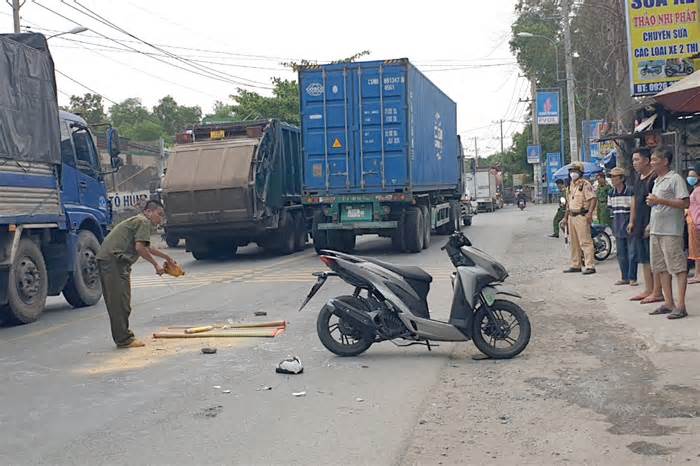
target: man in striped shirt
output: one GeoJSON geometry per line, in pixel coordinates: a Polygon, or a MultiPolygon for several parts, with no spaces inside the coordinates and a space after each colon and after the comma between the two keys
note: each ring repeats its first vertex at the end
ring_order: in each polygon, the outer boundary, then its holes
{"type": "Polygon", "coordinates": [[[630,250],[632,239],[628,234],[627,229],[630,219],[631,206],[634,201],[634,194],[630,186],[629,188],[625,181],[625,173],[622,168],[616,167],[610,171],[613,187],[610,192],[607,203],[612,216],[612,227],[617,246],[617,256],[621,273],[621,279],[616,282],[615,285],[637,285],[637,265],[632,255],[630,250]]]}

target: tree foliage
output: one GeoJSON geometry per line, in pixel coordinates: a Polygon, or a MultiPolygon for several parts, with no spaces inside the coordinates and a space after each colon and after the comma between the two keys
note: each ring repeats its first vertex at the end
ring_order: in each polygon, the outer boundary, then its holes
{"type": "Polygon", "coordinates": [[[211,118],[230,119],[241,121],[257,119],[278,118],[291,124],[300,125],[299,110],[299,90],[297,81],[278,78],[273,78],[273,96],[263,96],[255,92],[242,89],[238,89],[238,94],[229,96],[231,103],[216,102],[213,115],[207,117],[211,118]]]}
{"type": "MultiPolygon", "coordinates": [[[[624,2],[617,0],[581,0],[577,2],[569,2],[575,6],[569,16],[572,39],[573,71],[576,88],[575,101],[579,142],[581,135],[581,121],[588,119],[604,119],[615,123],[618,128],[625,126],[625,117],[631,106],[628,82],[624,2]]],[[[512,26],[513,37],[510,42],[510,47],[525,75],[536,82],[538,88],[560,88],[562,93],[561,105],[564,130],[564,151],[567,162],[571,157],[568,150],[568,120],[566,88],[564,46],[561,23],[561,6],[559,0],[518,0],[515,10],[516,18],[512,26]],[[518,36],[523,32],[533,35],[528,37],[518,36]]],[[[503,166],[512,173],[529,169],[526,160],[526,146],[531,143],[532,128],[528,125],[522,132],[514,135],[512,147],[503,155],[494,156],[493,159],[503,159],[503,166]]],[[[544,153],[560,151],[560,135],[558,126],[540,126],[540,142],[544,153]]],[[[525,117],[530,121],[531,107],[525,117]]]]}
{"type": "Polygon", "coordinates": [[[85,119],[88,124],[99,124],[107,121],[107,117],[104,111],[104,108],[102,96],[98,94],[87,93],[83,96],[71,95],[67,110],[73,113],[81,115],[83,119],[85,119]]]}

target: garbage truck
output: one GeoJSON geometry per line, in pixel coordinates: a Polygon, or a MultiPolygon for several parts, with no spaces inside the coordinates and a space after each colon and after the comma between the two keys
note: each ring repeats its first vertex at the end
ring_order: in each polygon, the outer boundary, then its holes
{"type": "MultiPolygon", "coordinates": [[[[102,293],[95,258],[97,251],[111,224],[111,213],[100,159],[93,134],[85,121],[77,115],[59,111],[53,63],[45,38],[42,34],[25,33],[21,34],[0,34],[0,80],[5,88],[0,94],[0,312],[3,320],[23,324],[35,321],[44,310],[47,297],[62,294],[73,307],[94,306],[100,299],[102,293]]],[[[118,133],[111,128],[108,132],[108,148],[114,170],[120,165],[118,133]]]]}
{"type": "Polygon", "coordinates": [[[185,239],[186,248],[196,260],[232,258],[239,248],[253,243],[279,254],[289,254],[303,249],[308,239],[308,230],[301,199],[301,144],[299,128],[274,119],[248,122],[198,125],[176,136],[176,144],[167,161],[167,169],[162,181],[161,195],[166,208],[166,239],[185,239]]]}
{"type": "Polygon", "coordinates": [[[462,150],[457,133],[456,104],[405,58],[404,59],[302,66],[299,71],[304,170],[303,202],[312,220],[312,236],[317,252],[327,249],[346,251],[353,249],[358,235],[373,234],[391,238],[395,250],[416,253],[429,246],[432,232],[450,234],[460,227],[462,213],[461,198],[462,150]]]}

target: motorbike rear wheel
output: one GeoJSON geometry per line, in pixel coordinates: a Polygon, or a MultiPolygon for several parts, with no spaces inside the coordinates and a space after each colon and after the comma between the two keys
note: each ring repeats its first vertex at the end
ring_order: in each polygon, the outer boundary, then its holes
{"type": "MultiPolygon", "coordinates": [[[[333,353],[339,356],[346,357],[356,356],[364,352],[373,344],[374,340],[367,337],[363,332],[353,327],[351,322],[348,322],[337,316],[325,306],[319,314],[317,320],[317,333],[324,347],[333,353]]],[[[370,312],[370,309],[364,300],[353,296],[340,296],[335,299],[354,307],[360,309],[370,312]]]]}
{"type": "Polygon", "coordinates": [[[515,303],[505,300],[495,300],[491,308],[496,321],[492,322],[483,303],[477,310],[474,316],[472,332],[472,338],[476,347],[484,354],[494,359],[510,359],[521,353],[528,345],[531,334],[531,326],[525,311],[515,303]],[[512,335],[514,331],[518,332],[516,339],[512,335]],[[505,343],[504,346],[499,347],[499,343],[505,343]]]}

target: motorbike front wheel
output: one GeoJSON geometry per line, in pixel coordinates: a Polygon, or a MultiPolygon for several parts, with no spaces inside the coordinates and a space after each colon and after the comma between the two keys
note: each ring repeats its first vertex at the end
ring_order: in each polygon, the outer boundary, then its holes
{"type": "MultiPolygon", "coordinates": [[[[326,349],[339,356],[347,357],[356,356],[364,352],[371,346],[374,341],[370,339],[362,332],[358,328],[353,327],[352,323],[335,315],[329,308],[324,307],[319,314],[317,320],[317,333],[321,342],[326,349]]],[[[352,296],[340,296],[335,299],[354,307],[369,312],[370,310],[365,301],[359,298],[352,296]]]]}
{"type": "Polygon", "coordinates": [[[593,238],[593,240],[595,251],[594,255],[597,261],[604,261],[610,256],[612,249],[612,241],[609,234],[604,231],[602,231],[593,238]]]}
{"type": "Polygon", "coordinates": [[[521,353],[528,345],[531,334],[531,326],[525,311],[515,303],[505,300],[495,300],[491,308],[493,318],[489,316],[486,307],[482,304],[477,310],[474,316],[472,334],[472,338],[477,349],[489,357],[495,359],[510,359],[521,353]]]}

